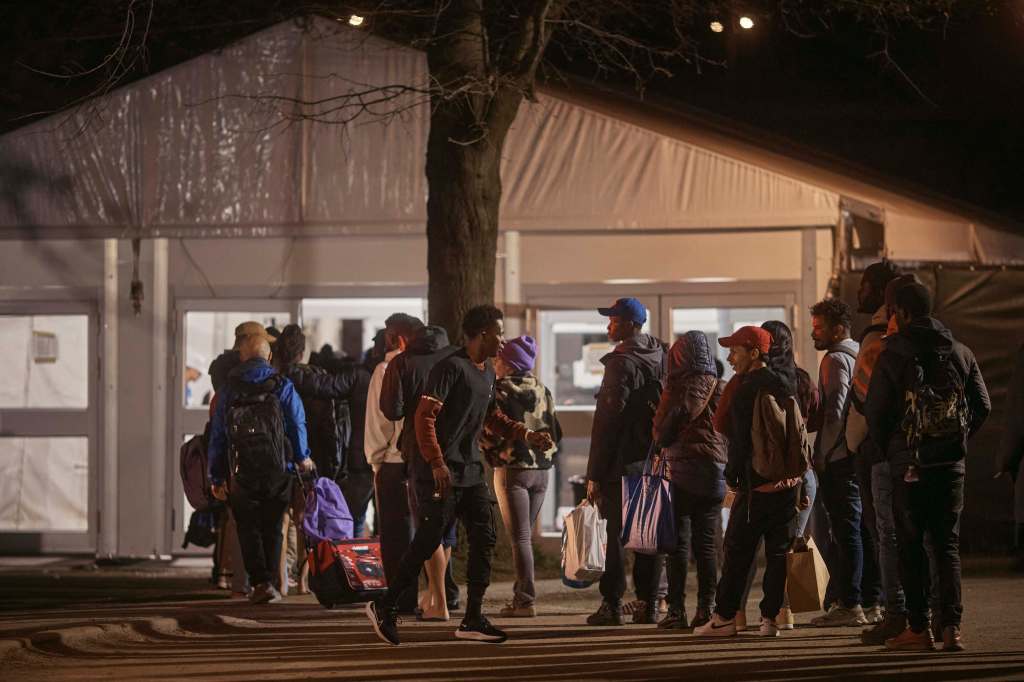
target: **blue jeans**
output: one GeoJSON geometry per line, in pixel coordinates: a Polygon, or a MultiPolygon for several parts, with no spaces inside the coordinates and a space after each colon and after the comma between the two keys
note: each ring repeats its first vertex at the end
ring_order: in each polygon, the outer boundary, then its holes
{"type": "Polygon", "coordinates": [[[896,526],[893,505],[893,483],[888,462],[880,462],[873,465],[871,472],[872,489],[875,505],[880,570],[888,615],[900,615],[906,613],[906,601],[899,570],[899,554],[896,536],[896,526]]]}
{"type": "Polygon", "coordinates": [[[842,606],[851,608],[862,603],[861,583],[863,575],[864,551],[861,533],[861,522],[862,506],[853,457],[849,456],[844,459],[829,463],[821,477],[821,494],[829,519],[834,541],[835,564],[838,569],[838,575],[833,575],[837,595],[842,606]]]}

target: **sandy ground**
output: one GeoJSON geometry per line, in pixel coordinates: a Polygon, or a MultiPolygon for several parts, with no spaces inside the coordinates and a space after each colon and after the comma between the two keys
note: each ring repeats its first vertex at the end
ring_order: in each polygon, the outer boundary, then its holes
{"type": "MultiPolygon", "coordinates": [[[[992,569],[992,562],[968,564],[965,582],[965,641],[970,648],[964,653],[896,654],[859,644],[857,628],[816,629],[805,625],[814,614],[798,615],[798,628],[770,641],[748,633],[721,642],[639,625],[607,629],[584,626],[583,619],[598,604],[597,590],[573,591],[553,581],[540,582],[540,614],[536,619],[494,620],[510,632],[510,640],[501,646],[455,641],[456,618],[449,624],[403,622],[400,648],[378,642],[359,608],[326,611],[309,596],[290,597],[283,604],[255,607],[208,588],[198,568],[146,568],[85,570],[71,565],[32,566],[0,564],[0,680],[272,680],[297,679],[404,680],[603,680],[608,679],[743,680],[908,679],[937,680],[1024,679],[1024,578],[992,569]]],[[[511,584],[498,582],[489,591],[487,609],[493,612],[511,595],[511,584]]],[[[753,620],[759,595],[754,594],[747,610],[753,620]]]]}

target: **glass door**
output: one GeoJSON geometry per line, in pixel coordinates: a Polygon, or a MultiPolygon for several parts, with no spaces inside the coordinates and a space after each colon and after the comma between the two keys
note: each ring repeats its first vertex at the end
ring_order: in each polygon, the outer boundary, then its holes
{"type": "Polygon", "coordinates": [[[97,506],[99,407],[97,396],[98,357],[97,342],[98,329],[96,309],[92,303],[13,302],[0,304],[0,349],[5,359],[5,379],[0,386],[0,546],[4,552],[26,553],[69,552],[95,552],[98,529],[97,506]]]}
{"type": "MultiPolygon", "coordinates": [[[[208,420],[213,387],[208,373],[210,362],[234,345],[234,328],[245,321],[256,321],[268,327],[274,326],[279,329],[298,320],[299,301],[290,299],[217,299],[213,300],[182,300],[177,302],[175,313],[175,352],[172,356],[175,391],[173,395],[172,441],[169,448],[169,479],[172,483],[172,551],[182,553],[181,545],[193,510],[184,495],[178,467],[179,447],[194,435],[203,433],[208,420]]],[[[184,553],[209,553],[208,549],[189,547],[184,553]]]]}

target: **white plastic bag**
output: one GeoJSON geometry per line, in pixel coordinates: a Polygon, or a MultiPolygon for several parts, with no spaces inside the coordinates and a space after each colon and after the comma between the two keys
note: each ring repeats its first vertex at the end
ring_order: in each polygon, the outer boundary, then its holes
{"type": "Polygon", "coordinates": [[[562,571],[563,583],[572,587],[587,587],[600,578],[604,574],[607,542],[607,521],[601,518],[596,508],[585,500],[564,517],[562,557],[562,571]]]}

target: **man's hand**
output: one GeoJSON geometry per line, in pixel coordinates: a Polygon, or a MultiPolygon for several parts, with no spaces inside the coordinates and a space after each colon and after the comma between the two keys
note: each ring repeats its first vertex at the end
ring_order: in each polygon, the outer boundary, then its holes
{"type": "Polygon", "coordinates": [[[592,504],[597,505],[601,496],[599,482],[590,480],[587,484],[587,490],[586,499],[592,504]]]}
{"type": "Polygon", "coordinates": [[[299,472],[303,474],[309,474],[315,470],[315,465],[311,457],[307,457],[298,463],[299,472]]]}
{"type": "Polygon", "coordinates": [[[212,484],[211,487],[211,492],[214,498],[220,501],[227,501],[227,487],[223,484],[212,484]]]}
{"type": "Polygon", "coordinates": [[[554,447],[555,443],[548,432],[529,431],[526,436],[526,440],[529,445],[537,450],[546,451],[554,447]]]}
{"type": "Polygon", "coordinates": [[[453,483],[451,472],[447,466],[443,464],[441,466],[432,468],[432,472],[434,483],[434,499],[444,499],[453,483]]]}

